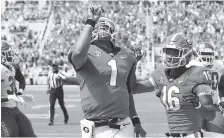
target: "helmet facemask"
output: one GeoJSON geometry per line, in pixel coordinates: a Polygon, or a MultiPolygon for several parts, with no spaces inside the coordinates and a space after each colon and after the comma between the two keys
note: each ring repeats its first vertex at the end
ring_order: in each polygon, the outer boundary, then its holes
{"type": "Polygon", "coordinates": [[[192,50],[188,48],[165,48],[167,47],[163,48],[163,57],[162,55],[163,61],[163,65],[167,68],[178,68],[182,66],[184,66],[189,63],[189,60],[187,60],[191,58],[185,58],[191,56],[192,50]]]}
{"type": "Polygon", "coordinates": [[[206,66],[212,66],[213,65],[214,57],[215,59],[214,52],[212,50],[208,50],[204,49],[206,50],[200,51],[199,50],[198,55],[202,63],[206,66]]]}
{"type": "Polygon", "coordinates": [[[95,26],[95,30],[94,28],[92,36],[92,41],[90,42],[92,42],[96,40],[107,41],[111,41],[113,44],[115,40],[115,26],[113,22],[107,18],[101,17],[95,26]]]}

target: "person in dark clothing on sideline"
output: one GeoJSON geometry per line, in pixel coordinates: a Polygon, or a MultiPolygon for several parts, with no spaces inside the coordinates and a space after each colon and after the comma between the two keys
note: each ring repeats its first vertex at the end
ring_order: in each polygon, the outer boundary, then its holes
{"type": "Polygon", "coordinates": [[[65,80],[68,78],[65,75],[60,72],[59,73],[59,68],[57,63],[52,63],[51,68],[52,66],[52,70],[49,72],[48,77],[48,89],[47,93],[51,95],[49,95],[50,107],[50,122],[49,124],[50,126],[54,124],[55,106],[55,102],[57,98],[59,102],[59,104],[63,112],[64,116],[64,124],[67,124],[68,122],[69,117],[66,109],[64,103],[64,99],[63,84],[63,80],[65,80]]]}

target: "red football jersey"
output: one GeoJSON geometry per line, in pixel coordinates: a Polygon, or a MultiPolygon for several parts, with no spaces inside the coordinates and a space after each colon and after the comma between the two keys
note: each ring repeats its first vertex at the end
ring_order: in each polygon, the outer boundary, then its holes
{"type": "Polygon", "coordinates": [[[95,45],[91,45],[88,53],[88,57],[87,61],[81,69],[77,72],[77,76],[80,82],[80,91],[82,108],[87,119],[105,119],[115,117],[121,117],[121,118],[129,116],[129,95],[126,82],[127,82],[128,77],[131,72],[132,68],[136,63],[136,59],[134,53],[127,49],[121,48],[119,52],[115,55],[111,55],[107,53],[95,45]]]}
{"type": "Polygon", "coordinates": [[[220,96],[221,94],[218,89],[218,85],[220,82],[221,76],[224,75],[224,67],[222,66],[216,66],[215,68],[215,66],[211,69],[212,75],[212,84],[211,86],[214,91],[213,92],[213,100],[214,104],[219,104],[220,102],[220,96]]]}
{"type": "Polygon", "coordinates": [[[208,69],[204,67],[199,67],[193,66],[190,68],[180,76],[176,79],[172,80],[169,80],[166,75],[166,69],[162,67],[156,70],[151,74],[152,78],[155,82],[159,89],[157,92],[157,96],[160,98],[161,102],[165,107],[166,110],[168,123],[170,130],[171,133],[193,133],[199,131],[201,128],[202,118],[200,114],[197,109],[196,109],[190,104],[184,101],[182,97],[184,95],[193,93],[193,88],[198,85],[201,84],[211,84],[211,75],[208,69]]]}

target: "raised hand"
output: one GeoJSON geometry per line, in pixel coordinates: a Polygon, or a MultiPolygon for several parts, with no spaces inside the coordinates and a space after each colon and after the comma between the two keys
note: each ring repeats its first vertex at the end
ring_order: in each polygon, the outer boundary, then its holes
{"type": "Polygon", "coordinates": [[[93,6],[91,7],[90,8],[89,12],[90,16],[89,19],[91,19],[96,22],[98,21],[101,16],[101,15],[103,8],[102,6],[97,6],[99,7],[94,6],[96,7],[93,6]]]}

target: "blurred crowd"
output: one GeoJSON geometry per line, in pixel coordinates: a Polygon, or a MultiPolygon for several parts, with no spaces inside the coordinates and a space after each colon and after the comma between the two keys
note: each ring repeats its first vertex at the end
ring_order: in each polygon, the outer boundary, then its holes
{"type": "Polygon", "coordinates": [[[24,0],[8,1],[6,0],[4,4],[5,4],[5,9],[3,17],[2,15],[2,20],[9,21],[10,21],[14,20],[18,22],[29,21],[45,20],[47,17],[47,11],[48,3],[45,3],[47,4],[43,6],[41,10],[39,8],[38,1],[22,1],[24,0]]]}
{"type": "MultiPolygon", "coordinates": [[[[183,32],[193,39],[194,44],[197,45],[205,41],[212,43],[216,49],[219,56],[224,53],[223,49],[224,47],[224,2],[178,2],[180,3],[172,2],[151,2],[129,1],[118,1],[114,2],[99,2],[93,4],[103,4],[104,8],[103,16],[108,17],[116,23],[117,31],[117,45],[129,48],[133,46],[142,46],[147,52],[147,58],[141,60],[138,64],[138,72],[140,76],[145,76],[145,74],[149,74],[153,69],[150,61],[152,47],[160,47],[165,41],[168,35],[178,32],[183,32]]],[[[48,40],[45,46],[46,55],[50,54],[54,57],[62,57],[58,60],[63,64],[63,60],[62,56],[66,56],[66,53],[71,45],[74,44],[83,27],[85,21],[87,17],[89,3],[75,2],[57,2],[54,7],[54,26],[51,32],[51,37],[48,37],[48,40]]],[[[159,57],[154,59],[159,62],[159,57]]],[[[158,55],[161,53],[154,53],[158,55]]]]}
{"type": "MultiPolygon", "coordinates": [[[[27,43],[32,48],[30,49],[23,43],[19,46],[20,54],[22,61],[29,62],[30,66],[46,66],[52,62],[52,60],[57,60],[60,64],[62,66],[68,65],[67,57],[67,53],[70,47],[74,45],[81,31],[88,16],[88,9],[91,4],[96,5],[98,4],[103,5],[104,9],[103,16],[107,17],[114,21],[117,26],[116,45],[118,46],[130,48],[136,46],[141,46],[146,52],[146,57],[139,61],[137,69],[138,75],[145,76],[153,70],[154,66],[152,66],[152,54],[155,55],[155,62],[160,62],[159,50],[166,40],[168,35],[178,32],[183,32],[193,39],[194,44],[197,45],[205,41],[209,42],[213,44],[220,59],[224,57],[224,2],[220,1],[216,2],[208,1],[183,1],[156,1],[152,2],[146,1],[109,1],[93,2],[91,3],[87,1],[47,1],[43,8],[47,9],[50,4],[50,12],[46,12],[49,10],[39,10],[38,6],[38,2],[21,3],[14,7],[20,7],[19,9],[10,8],[14,6],[10,5],[1,18],[7,22],[14,21],[20,23],[26,20],[34,22],[40,20],[49,20],[48,22],[46,34],[41,42],[34,42],[35,35],[29,39],[21,40],[27,43]],[[156,49],[156,51],[152,53],[152,49],[156,49]]],[[[23,26],[17,30],[22,31],[27,31],[27,28],[23,26]]],[[[14,23],[11,30],[15,30],[14,23]]]]}

